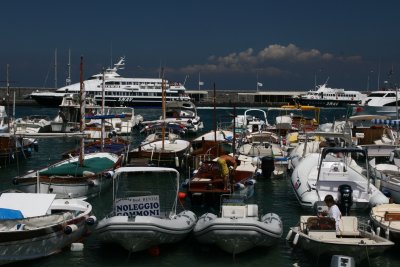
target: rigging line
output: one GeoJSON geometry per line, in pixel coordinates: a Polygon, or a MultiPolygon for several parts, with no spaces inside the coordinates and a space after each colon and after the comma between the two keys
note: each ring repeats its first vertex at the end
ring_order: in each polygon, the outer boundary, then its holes
{"type": "Polygon", "coordinates": [[[45,88],[49,75],[51,67],[53,66],[52,62],[51,62],[48,69],[47,73],[45,77],[44,83],[43,84],[43,88],[45,88]]]}

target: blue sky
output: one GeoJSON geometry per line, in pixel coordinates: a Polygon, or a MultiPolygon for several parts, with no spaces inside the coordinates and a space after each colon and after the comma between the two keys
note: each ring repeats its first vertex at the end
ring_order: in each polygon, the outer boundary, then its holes
{"type": "Polygon", "coordinates": [[[6,80],[6,65],[10,63],[10,78],[16,86],[54,87],[54,52],[57,48],[58,76],[58,87],[64,85],[67,70],[68,48],[72,54],[72,81],[77,82],[79,78],[79,57],[84,55],[84,77],[100,72],[121,56],[126,56],[126,67],[120,74],[127,77],[157,77],[160,65],[165,66],[165,75],[168,80],[186,81],[187,89],[197,89],[199,72],[204,83],[203,89],[211,89],[215,81],[217,89],[255,90],[257,80],[263,84],[261,90],[307,90],[329,79],[328,85],[347,89],[370,90],[378,88],[378,77],[381,84],[388,79],[388,72],[393,68],[392,83],[398,83],[400,75],[400,1],[358,1],[316,1],[208,0],[194,1],[190,0],[102,1],[28,1],[15,0],[1,2],[0,29],[0,80],[6,80]]]}

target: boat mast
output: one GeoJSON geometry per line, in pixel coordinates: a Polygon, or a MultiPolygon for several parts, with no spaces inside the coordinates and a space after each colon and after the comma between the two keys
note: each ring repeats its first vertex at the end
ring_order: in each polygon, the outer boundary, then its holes
{"type": "MultiPolygon", "coordinates": [[[[103,117],[105,114],[105,71],[103,67],[102,78],[102,113],[103,117]]],[[[104,118],[102,118],[101,123],[101,151],[105,150],[104,149],[104,139],[105,131],[104,118]]]]}
{"type": "Polygon", "coordinates": [[[162,85],[162,122],[162,151],[164,150],[165,134],[165,116],[166,118],[165,109],[165,85],[164,74],[164,70],[162,67],[161,71],[162,85]]]}
{"type": "Polygon", "coordinates": [[[236,113],[236,106],[234,103],[233,110],[233,131],[232,148],[232,152],[234,157],[236,153],[236,139],[235,135],[236,129],[236,120],[235,122],[237,114],[236,113]]]}
{"type": "Polygon", "coordinates": [[[68,75],[66,81],[66,86],[71,85],[71,51],[69,48],[68,53],[68,65],[67,63],[68,71],[68,75]]]}
{"type": "Polygon", "coordinates": [[[216,87],[214,82],[213,87],[214,94],[213,99],[214,115],[214,140],[216,143],[217,139],[217,133],[216,112],[216,87]]]}
{"type": "Polygon", "coordinates": [[[55,50],[55,61],[54,63],[55,75],[54,79],[55,83],[55,89],[57,89],[57,47],[55,50]]]}
{"type": "MultiPolygon", "coordinates": [[[[83,133],[85,128],[84,119],[85,121],[85,96],[83,78],[83,56],[81,56],[80,61],[80,95],[79,99],[80,103],[80,129],[81,133],[83,133]]],[[[83,166],[84,160],[84,137],[82,137],[81,140],[80,145],[79,162],[80,166],[83,166]]]]}
{"type": "Polygon", "coordinates": [[[6,78],[7,94],[7,109],[8,121],[7,119],[8,127],[8,131],[11,132],[10,129],[10,102],[10,91],[9,74],[9,64],[7,64],[6,67],[6,78]]]}

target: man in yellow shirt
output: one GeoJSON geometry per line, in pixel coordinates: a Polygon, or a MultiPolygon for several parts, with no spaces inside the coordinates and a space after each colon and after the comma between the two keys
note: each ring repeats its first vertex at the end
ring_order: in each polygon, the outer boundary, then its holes
{"type": "Polygon", "coordinates": [[[231,168],[236,169],[237,165],[237,163],[234,157],[227,155],[223,155],[219,157],[217,161],[219,165],[221,173],[221,177],[223,178],[224,184],[224,189],[225,191],[228,187],[229,168],[229,167],[233,167],[231,168]]]}

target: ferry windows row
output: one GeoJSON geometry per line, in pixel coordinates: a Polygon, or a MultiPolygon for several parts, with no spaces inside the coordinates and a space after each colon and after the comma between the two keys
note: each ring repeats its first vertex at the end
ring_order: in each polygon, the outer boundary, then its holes
{"type": "Polygon", "coordinates": [[[324,96],[339,97],[355,97],[358,95],[354,94],[324,94],[324,96]]]}
{"type": "Polygon", "coordinates": [[[161,86],[161,83],[143,82],[137,82],[119,81],[108,81],[104,83],[106,84],[104,85],[108,86],[123,85],[142,85],[157,86],[161,86]]]}
{"type": "MultiPolygon", "coordinates": [[[[142,92],[110,92],[108,91],[104,93],[106,94],[104,95],[109,96],[157,96],[161,97],[163,95],[160,93],[156,93],[150,92],[146,93],[142,92]]],[[[172,94],[167,94],[167,96],[172,96],[172,94]]]]}

